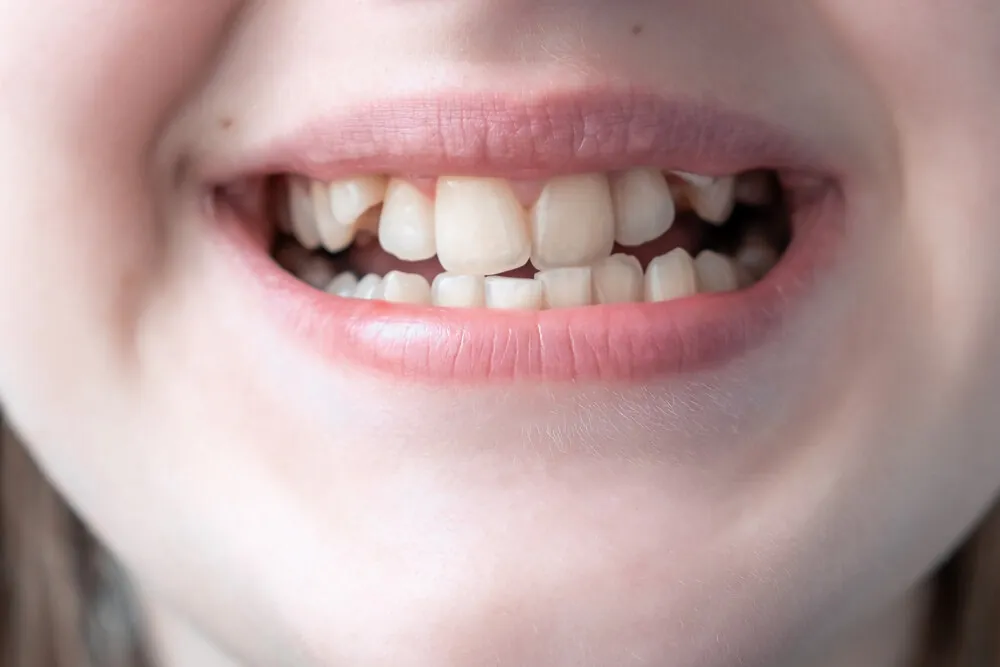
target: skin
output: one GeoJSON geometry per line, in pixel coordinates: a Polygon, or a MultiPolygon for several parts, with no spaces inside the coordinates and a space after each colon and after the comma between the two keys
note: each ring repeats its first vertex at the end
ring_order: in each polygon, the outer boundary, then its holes
{"type": "Polygon", "coordinates": [[[813,665],[843,650],[872,665],[891,664],[906,639],[914,591],[994,502],[1000,483],[1000,368],[996,193],[999,186],[1000,6],[992,0],[940,3],[905,0],[762,0],[739,7],[722,0],[641,2],[637,0],[442,0],[270,3],[37,0],[0,6],[0,198],[5,203],[0,233],[0,395],[10,416],[65,497],[128,569],[142,594],[166,665],[664,665],[813,665]],[[719,370],[625,386],[518,385],[431,388],[332,365],[295,343],[248,300],[198,201],[201,167],[232,160],[325,111],[428,85],[519,86],[546,79],[577,87],[608,81],[642,83],[666,95],[710,93],[726,103],[805,133],[847,173],[847,231],[835,263],[770,343],[719,370]],[[880,628],[869,643],[858,627],[880,628]]]}

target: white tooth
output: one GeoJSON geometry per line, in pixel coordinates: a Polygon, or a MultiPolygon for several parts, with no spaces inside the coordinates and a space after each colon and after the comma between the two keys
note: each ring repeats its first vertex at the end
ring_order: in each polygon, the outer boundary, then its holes
{"type": "Polygon", "coordinates": [[[677,248],[653,260],[647,268],[645,279],[645,301],[650,302],[661,302],[691,296],[697,293],[698,286],[694,263],[689,253],[684,248],[677,248]]]}
{"type": "Polygon", "coordinates": [[[531,210],[532,250],[531,263],[540,270],[564,267],[589,265],[611,254],[614,243],[614,208],[608,178],[602,174],[589,174],[554,178],[548,182],[531,210]]]}
{"type": "Polygon", "coordinates": [[[713,181],[710,185],[692,188],[689,194],[693,208],[698,217],[707,222],[720,225],[726,222],[732,213],[735,205],[735,179],[731,177],[723,177],[713,181]]]}
{"type": "Polygon", "coordinates": [[[525,212],[508,183],[500,179],[487,178],[443,177],[438,180],[435,207],[435,230],[438,260],[447,272],[475,275],[499,274],[520,267],[528,261],[531,249],[525,212]]]}
{"type": "Polygon", "coordinates": [[[315,218],[313,200],[311,195],[309,181],[293,176],[289,181],[288,187],[291,221],[293,235],[303,247],[312,250],[320,247],[320,238],[315,218]]]}
{"type": "Polygon", "coordinates": [[[595,302],[601,304],[634,303],[642,301],[644,292],[643,273],[641,264],[637,258],[626,254],[615,254],[593,266],[593,286],[595,302]]]}
{"type": "Polygon", "coordinates": [[[676,212],[672,193],[662,172],[652,169],[632,169],[612,179],[612,189],[615,208],[616,226],[615,241],[622,246],[638,246],[658,238],[668,231],[673,224],[676,212]]]}
{"type": "Polygon", "coordinates": [[[761,206],[771,203],[773,199],[770,179],[766,172],[756,171],[742,174],[736,178],[734,195],[737,202],[751,206],[761,206]]]}
{"type": "Polygon", "coordinates": [[[543,306],[543,284],[538,280],[488,276],[485,280],[485,299],[487,308],[513,310],[541,310],[543,306]]]}
{"type": "Polygon", "coordinates": [[[756,233],[751,233],[745,238],[736,254],[736,262],[755,280],[759,280],[777,264],[779,257],[777,250],[761,235],[756,233]]]}
{"type": "Polygon", "coordinates": [[[349,246],[354,239],[355,232],[354,227],[341,224],[334,216],[331,207],[329,196],[329,188],[318,181],[313,181],[310,186],[314,212],[314,216],[322,246],[331,252],[338,252],[349,246]]]}
{"type": "Polygon", "coordinates": [[[380,291],[382,281],[381,277],[375,274],[367,274],[359,282],[356,290],[354,294],[355,298],[368,300],[376,298],[376,293],[380,291]]]}
{"type": "Polygon", "coordinates": [[[382,202],[385,196],[387,184],[387,177],[380,175],[367,175],[334,182],[329,185],[333,216],[343,225],[353,226],[362,214],[382,202]]]}
{"type": "Polygon", "coordinates": [[[592,304],[592,270],[588,267],[569,267],[543,271],[535,274],[535,280],[541,282],[543,286],[543,293],[544,307],[551,309],[580,307],[592,304]]]}
{"type": "Polygon", "coordinates": [[[717,180],[716,177],[707,176],[683,171],[671,171],[670,173],[685,181],[687,183],[696,188],[708,187],[717,180]]]}
{"type": "Polygon", "coordinates": [[[383,250],[403,261],[420,261],[429,259],[436,254],[434,210],[434,203],[413,185],[403,180],[393,179],[389,183],[386,193],[378,230],[380,244],[383,250]]]}
{"type": "Polygon", "coordinates": [[[435,306],[459,308],[480,308],[485,306],[485,280],[483,276],[462,275],[443,273],[436,276],[432,285],[432,301],[435,306]]]}
{"type": "Polygon", "coordinates": [[[380,297],[386,301],[394,303],[402,303],[416,305],[431,305],[431,286],[423,276],[397,271],[390,271],[382,280],[380,297]]]}
{"type": "Polygon", "coordinates": [[[739,280],[735,265],[729,257],[706,249],[700,253],[694,261],[699,291],[705,293],[716,293],[733,291],[738,288],[739,280]]]}
{"type": "Polygon", "coordinates": [[[325,287],[325,291],[330,294],[343,297],[350,297],[355,295],[359,283],[358,279],[353,273],[347,272],[343,272],[338,275],[325,287]]]}

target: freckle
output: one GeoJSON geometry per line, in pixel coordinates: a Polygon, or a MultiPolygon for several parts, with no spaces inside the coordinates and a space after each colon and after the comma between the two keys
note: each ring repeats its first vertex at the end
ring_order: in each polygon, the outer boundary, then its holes
{"type": "Polygon", "coordinates": [[[220,119],[220,126],[224,129],[228,129],[232,127],[234,123],[233,119],[230,117],[224,117],[220,119]]]}
{"type": "Polygon", "coordinates": [[[632,27],[631,31],[632,35],[636,36],[640,35],[643,31],[644,27],[640,24],[636,24],[632,27]]]}

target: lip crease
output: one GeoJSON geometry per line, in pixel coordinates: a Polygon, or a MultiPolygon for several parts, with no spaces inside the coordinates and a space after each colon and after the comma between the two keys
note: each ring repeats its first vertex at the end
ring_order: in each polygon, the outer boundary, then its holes
{"type": "Polygon", "coordinates": [[[641,165],[709,174],[728,174],[764,167],[817,174],[832,185],[795,215],[793,240],[778,266],[751,288],[727,294],[702,294],[665,303],[638,303],[536,312],[443,309],[340,298],[309,287],[280,268],[269,256],[269,239],[262,226],[222,206],[215,209],[219,232],[237,271],[251,274],[241,284],[253,285],[264,312],[325,360],[395,377],[437,383],[473,383],[518,380],[549,381],[635,381],[661,375],[691,372],[731,362],[778,331],[789,313],[810,291],[819,269],[832,258],[843,230],[844,201],[831,171],[803,143],[757,119],[700,104],[676,103],[631,91],[625,94],[564,95],[534,99],[453,96],[386,101],[305,125],[304,129],[238,164],[220,164],[206,170],[213,185],[276,173],[294,173],[325,181],[362,173],[484,175],[511,178],[539,178],[563,173],[607,171],[641,165]]]}

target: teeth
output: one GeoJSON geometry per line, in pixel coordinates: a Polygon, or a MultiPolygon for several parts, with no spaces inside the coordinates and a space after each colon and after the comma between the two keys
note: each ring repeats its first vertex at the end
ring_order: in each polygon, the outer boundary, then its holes
{"type": "Polygon", "coordinates": [[[438,179],[435,212],[435,229],[438,259],[445,270],[453,273],[477,275],[498,274],[520,267],[528,261],[531,250],[524,210],[507,182],[500,179],[450,177],[438,179]]]}
{"type": "Polygon", "coordinates": [[[773,193],[769,177],[766,172],[757,171],[743,174],[737,177],[735,184],[735,190],[734,195],[737,202],[750,206],[762,206],[773,202],[773,193]]]}
{"type": "Polygon", "coordinates": [[[588,267],[572,267],[548,270],[540,272],[535,275],[535,280],[542,283],[543,289],[543,306],[550,309],[580,307],[590,305],[592,301],[592,270],[588,267]]]}
{"type": "Polygon", "coordinates": [[[330,294],[343,297],[353,297],[356,293],[359,282],[357,277],[353,274],[349,272],[345,272],[338,275],[325,287],[325,291],[330,294]]]}
{"type": "Polygon", "coordinates": [[[698,285],[694,263],[689,253],[684,248],[677,248],[664,255],[652,260],[647,269],[645,279],[645,300],[649,302],[661,302],[691,296],[697,293],[698,285]]]}
{"type": "Polygon", "coordinates": [[[444,273],[435,277],[432,287],[432,300],[434,305],[442,307],[461,308],[480,308],[485,306],[485,280],[483,276],[460,275],[444,273]]]}
{"type": "Polygon", "coordinates": [[[392,303],[401,303],[417,305],[431,305],[431,286],[423,276],[397,271],[391,271],[383,279],[378,293],[378,297],[392,303]]]}
{"type": "Polygon", "coordinates": [[[379,175],[371,175],[347,179],[331,183],[329,187],[333,214],[337,221],[344,225],[353,227],[358,218],[367,211],[382,202],[385,196],[387,184],[387,177],[379,175]]]}
{"type": "Polygon", "coordinates": [[[420,261],[428,259],[436,255],[434,207],[433,202],[415,187],[406,181],[393,179],[387,188],[378,231],[380,244],[385,251],[404,261],[420,261]]]}
{"type": "Polygon", "coordinates": [[[321,244],[328,251],[336,253],[348,247],[354,239],[355,233],[354,227],[341,224],[334,216],[331,207],[329,196],[329,188],[318,181],[313,181],[310,187],[313,206],[314,218],[321,244]]]}
{"type": "Polygon", "coordinates": [[[707,250],[701,252],[694,261],[699,291],[705,293],[714,293],[735,291],[739,285],[739,277],[735,266],[730,258],[715,252],[707,250]]]}
{"type": "Polygon", "coordinates": [[[532,245],[531,263],[540,270],[554,268],[589,265],[611,254],[614,242],[614,208],[608,179],[600,173],[556,178],[548,182],[531,211],[532,245]]]}
{"type": "Polygon", "coordinates": [[[664,234],[673,224],[676,212],[672,194],[665,178],[661,172],[653,169],[634,169],[624,173],[613,180],[613,194],[616,222],[615,241],[622,246],[638,246],[653,240],[664,234]]]}
{"type": "Polygon", "coordinates": [[[736,262],[755,280],[759,280],[775,266],[779,259],[778,253],[768,241],[761,235],[757,233],[750,233],[744,240],[736,255],[736,262]]]}
{"type": "Polygon", "coordinates": [[[676,176],[695,188],[703,188],[712,185],[716,178],[682,171],[672,171],[670,173],[676,176]]]}
{"type": "Polygon", "coordinates": [[[320,246],[320,238],[314,214],[314,206],[308,181],[298,178],[290,178],[288,189],[292,231],[297,241],[306,249],[313,250],[320,246]]]}
{"type": "Polygon", "coordinates": [[[544,304],[542,283],[538,280],[488,276],[485,280],[485,298],[487,307],[494,309],[517,310],[541,310],[544,304]]]}
{"type": "Polygon", "coordinates": [[[714,180],[710,185],[692,187],[689,194],[694,212],[704,221],[718,225],[725,223],[732,214],[735,204],[735,179],[731,177],[724,177],[714,180]]]}
{"type": "Polygon", "coordinates": [[[376,298],[376,293],[381,291],[382,278],[375,274],[368,274],[361,279],[358,284],[355,293],[355,298],[368,300],[376,298]]]}
{"type": "Polygon", "coordinates": [[[602,304],[633,303],[642,301],[644,288],[642,267],[638,259],[632,256],[624,254],[616,254],[600,262],[593,267],[593,288],[595,303],[602,304]]]}

